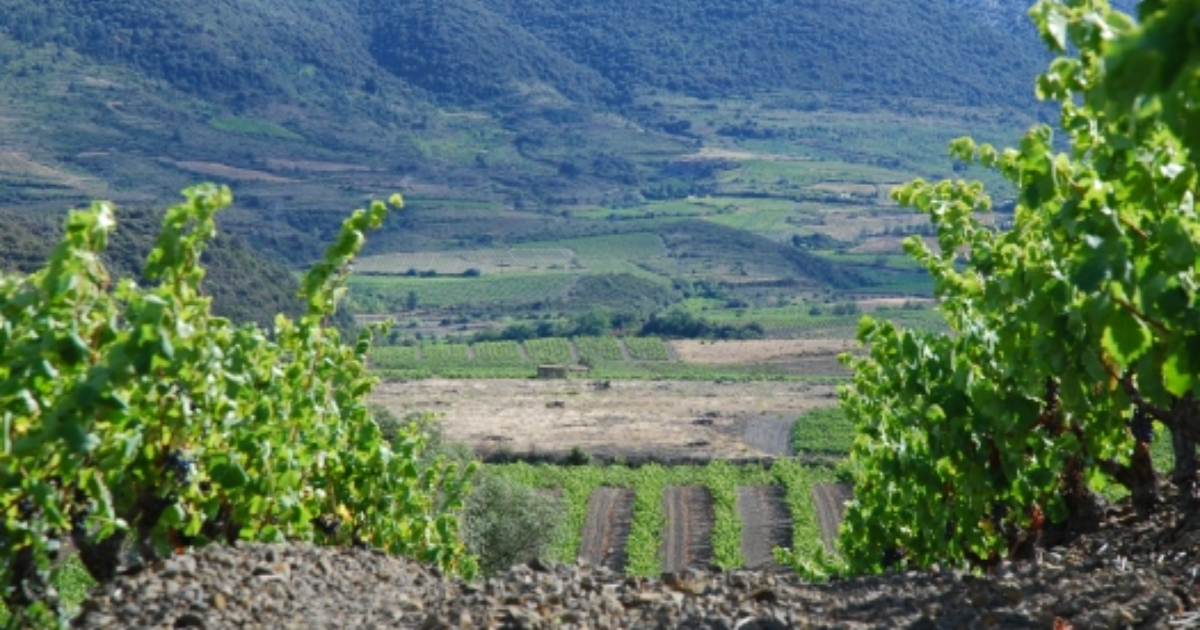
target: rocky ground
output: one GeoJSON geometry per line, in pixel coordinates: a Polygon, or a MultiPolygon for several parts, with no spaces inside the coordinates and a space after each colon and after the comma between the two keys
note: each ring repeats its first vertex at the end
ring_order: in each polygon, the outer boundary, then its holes
{"type": "Polygon", "coordinates": [[[1184,522],[1174,511],[1166,510],[1148,522],[1134,522],[1126,512],[1114,511],[1100,532],[1044,554],[1037,561],[1002,565],[989,576],[979,577],[957,571],[911,572],[809,585],[789,574],[740,571],[722,573],[687,570],[653,579],[629,577],[589,565],[522,566],[496,578],[468,583],[406,561],[367,550],[323,549],[305,545],[242,545],[235,549],[215,547],[176,557],[96,589],[75,625],[84,628],[725,628],[1044,628],[1200,628],[1198,576],[1200,569],[1200,522],[1184,522]]]}

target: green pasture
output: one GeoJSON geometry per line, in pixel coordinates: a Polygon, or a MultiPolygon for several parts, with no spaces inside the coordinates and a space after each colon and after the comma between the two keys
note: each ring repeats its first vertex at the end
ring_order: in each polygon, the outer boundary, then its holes
{"type": "MultiPolygon", "coordinates": [[[[767,336],[772,337],[802,339],[854,339],[862,313],[837,314],[836,310],[850,303],[846,302],[826,304],[789,304],[782,306],[732,307],[723,301],[710,299],[691,299],[682,303],[683,307],[715,323],[742,324],[756,323],[762,326],[767,336]]],[[[938,312],[928,308],[915,309],[893,308],[882,308],[869,315],[879,320],[889,320],[905,328],[930,331],[946,331],[943,316],[938,312]]]]}
{"type": "Polygon", "coordinates": [[[360,274],[379,275],[401,275],[414,272],[431,272],[441,275],[461,275],[474,270],[484,274],[572,269],[576,266],[574,252],[565,248],[530,248],[514,249],[485,248],[481,249],[382,254],[362,257],[355,261],[355,271],[360,274]]]}
{"type": "Polygon", "coordinates": [[[406,310],[410,293],[415,295],[418,308],[443,308],[476,305],[522,305],[559,298],[567,292],[576,280],[576,274],[560,272],[534,273],[517,273],[472,277],[387,277],[354,275],[349,280],[349,297],[352,307],[361,312],[396,312],[406,310]]]}

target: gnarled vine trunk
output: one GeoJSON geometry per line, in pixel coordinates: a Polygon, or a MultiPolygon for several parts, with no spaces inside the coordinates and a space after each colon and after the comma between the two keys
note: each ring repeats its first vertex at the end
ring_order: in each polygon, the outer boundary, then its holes
{"type": "Polygon", "coordinates": [[[1171,407],[1171,433],[1175,464],[1171,479],[1179,491],[1180,500],[1184,508],[1190,511],[1200,510],[1200,496],[1197,496],[1197,474],[1200,467],[1197,455],[1197,444],[1200,439],[1200,403],[1191,392],[1186,396],[1176,399],[1171,407]]]}

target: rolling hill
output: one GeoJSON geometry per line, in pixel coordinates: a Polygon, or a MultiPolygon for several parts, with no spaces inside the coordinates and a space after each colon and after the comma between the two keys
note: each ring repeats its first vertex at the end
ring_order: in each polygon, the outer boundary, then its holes
{"type": "Polygon", "coordinates": [[[802,187],[799,160],[840,160],[864,183],[938,176],[948,164],[917,155],[940,155],[948,136],[983,122],[993,131],[1014,130],[1046,113],[1033,105],[1030,84],[1045,58],[1034,36],[1014,36],[962,0],[863,3],[846,0],[619,0],[571,4],[560,0],[325,0],[319,4],[297,0],[0,0],[0,99],[0,208],[39,214],[103,197],[137,208],[162,207],[189,183],[206,178],[232,184],[239,200],[223,224],[256,247],[297,266],[315,258],[346,208],[399,189],[414,203],[404,231],[424,248],[459,245],[487,231],[501,241],[524,241],[518,225],[554,237],[596,232],[597,226],[567,219],[571,209],[593,205],[613,207],[776,185],[782,198],[801,201],[817,193],[802,187]],[[733,160],[704,157],[713,146],[747,156],[733,160]],[[803,144],[799,155],[778,159],[781,141],[803,144]]]}

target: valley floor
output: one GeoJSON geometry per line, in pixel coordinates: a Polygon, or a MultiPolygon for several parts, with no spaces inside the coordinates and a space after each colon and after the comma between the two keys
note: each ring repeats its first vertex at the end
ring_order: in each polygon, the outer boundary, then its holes
{"type": "Polygon", "coordinates": [[[510,379],[434,379],[379,384],[372,399],[399,416],[427,411],[435,414],[448,442],[464,444],[483,457],[540,457],[561,458],[577,447],[592,457],[630,461],[705,461],[714,459],[751,460],[788,454],[787,436],[793,421],[805,411],[834,404],[835,386],[796,382],[731,382],[626,380],[598,381],[575,378],[559,380],[510,379]]]}

